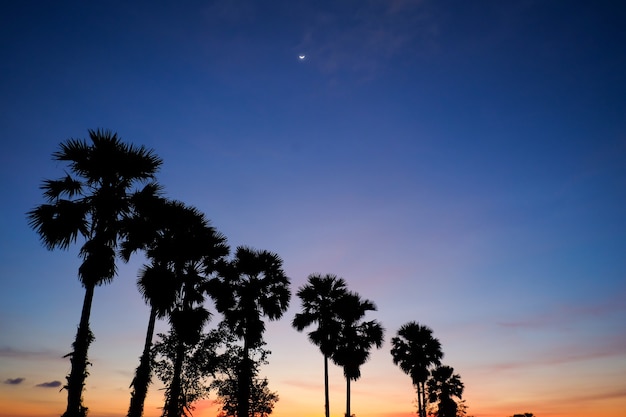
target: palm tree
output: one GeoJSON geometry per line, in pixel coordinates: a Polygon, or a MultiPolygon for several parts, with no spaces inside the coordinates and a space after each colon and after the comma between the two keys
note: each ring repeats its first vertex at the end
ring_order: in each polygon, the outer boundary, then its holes
{"type": "Polygon", "coordinates": [[[95,286],[110,283],[116,272],[115,261],[119,235],[121,217],[130,210],[129,194],[136,184],[152,180],[163,161],[152,150],[123,143],[117,135],[109,131],[89,130],[90,144],[85,140],[70,139],[60,145],[60,150],[53,153],[53,160],[67,162],[71,173],[58,180],[45,180],[41,187],[47,203],[38,206],[27,213],[29,225],[38,233],[45,247],[50,250],[57,248],[66,249],[80,237],[85,239],[79,253],[83,260],[79,270],[79,278],[85,290],[82,312],[72,352],[68,354],[71,364],[71,370],[65,387],[68,392],[67,407],[63,417],[84,417],[88,410],[83,404],[82,394],[87,374],[88,348],[94,338],[89,326],[90,313],[95,286]]]}
{"type": "Polygon", "coordinates": [[[140,363],[136,370],[135,375],[131,383],[132,389],[128,417],[140,417],[143,413],[143,408],[152,376],[151,359],[151,351],[156,319],[166,317],[175,301],[180,284],[173,272],[161,263],[154,263],[141,269],[137,284],[140,292],[145,301],[150,305],[150,315],[142,354],[140,358],[140,363]]]}
{"type": "Polygon", "coordinates": [[[367,311],[376,311],[376,306],[369,300],[364,300],[357,294],[353,292],[348,292],[340,298],[338,316],[340,318],[339,331],[336,337],[336,346],[331,358],[335,364],[342,367],[346,381],[346,417],[351,417],[350,402],[350,381],[359,379],[361,375],[360,368],[369,358],[371,346],[382,347],[384,330],[381,324],[374,320],[370,321],[362,321],[367,311]]]}
{"type": "Polygon", "coordinates": [[[297,295],[301,300],[302,312],[296,314],[291,325],[299,331],[317,322],[317,329],[308,333],[309,340],[319,347],[324,357],[325,416],[330,417],[329,404],[328,359],[334,352],[336,348],[336,336],[339,330],[338,303],[347,292],[346,283],[343,279],[331,274],[323,275],[313,274],[308,276],[308,282],[298,290],[297,295]]]}
{"type": "Polygon", "coordinates": [[[434,365],[440,365],[443,354],[439,340],[433,337],[431,329],[416,322],[412,321],[403,325],[398,331],[397,336],[391,339],[392,347],[391,352],[394,364],[399,365],[402,370],[410,376],[413,384],[417,388],[418,412],[420,417],[426,417],[425,386],[426,381],[430,373],[430,368],[434,365]]]}
{"type": "Polygon", "coordinates": [[[227,325],[239,339],[243,341],[243,356],[240,362],[237,405],[239,417],[249,416],[252,375],[252,362],[250,358],[250,351],[262,343],[262,336],[266,327],[261,317],[265,316],[270,320],[278,320],[287,309],[290,301],[289,279],[285,274],[282,268],[282,261],[278,255],[264,250],[258,251],[247,247],[239,246],[236,251],[234,259],[222,270],[222,279],[213,278],[210,289],[211,294],[215,297],[217,309],[224,314],[224,320],[227,325]],[[216,291],[221,292],[221,296],[216,295],[216,291]]]}
{"type": "MultiPolygon", "coordinates": [[[[150,352],[156,318],[163,318],[175,311],[175,315],[186,314],[207,315],[199,310],[195,313],[181,313],[180,310],[195,310],[194,302],[201,302],[203,296],[195,295],[190,305],[185,305],[184,299],[194,292],[201,291],[206,279],[200,275],[213,272],[217,262],[229,253],[224,238],[212,228],[201,212],[182,203],[144,194],[134,196],[134,211],[125,224],[121,253],[124,260],[128,261],[132,253],[140,249],[144,250],[151,264],[143,268],[138,283],[140,291],[151,307],[149,322],[143,353],[132,384],[134,390],[131,396],[128,417],[140,417],[143,412],[143,406],[151,378],[151,357],[150,352]],[[195,277],[190,281],[185,281],[183,277],[195,277]]],[[[201,326],[187,331],[191,333],[200,332],[201,326]]],[[[175,386],[181,381],[175,381],[174,390],[179,389],[175,386]]],[[[177,334],[185,331],[179,328],[177,334]]]]}
{"type": "Polygon", "coordinates": [[[464,388],[464,384],[461,382],[460,375],[454,373],[454,368],[445,366],[439,366],[432,371],[431,376],[427,381],[428,399],[431,404],[437,402],[437,417],[456,417],[458,407],[456,402],[452,397],[462,398],[464,388]]]}

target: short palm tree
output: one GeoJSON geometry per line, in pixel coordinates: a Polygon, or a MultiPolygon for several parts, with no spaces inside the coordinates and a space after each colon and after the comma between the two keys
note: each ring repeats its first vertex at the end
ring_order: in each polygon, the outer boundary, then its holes
{"type": "Polygon", "coordinates": [[[346,283],[343,279],[331,274],[323,275],[313,274],[308,277],[307,283],[298,290],[297,295],[301,300],[302,312],[296,314],[292,322],[293,327],[298,331],[302,331],[311,324],[317,323],[317,328],[308,333],[309,340],[319,347],[324,357],[325,416],[330,417],[329,404],[328,359],[336,350],[336,337],[339,331],[339,302],[347,292],[346,283]]]}
{"type": "Polygon", "coordinates": [[[431,373],[431,376],[427,382],[428,399],[430,403],[437,403],[437,417],[456,417],[458,407],[456,402],[453,397],[461,399],[463,394],[464,386],[458,374],[454,374],[454,368],[445,365],[436,367],[431,373]]]}
{"type": "Polygon", "coordinates": [[[238,416],[249,416],[252,373],[252,365],[249,352],[261,343],[265,327],[262,317],[266,317],[270,320],[276,320],[282,317],[283,313],[287,310],[291,295],[289,287],[290,281],[282,269],[282,260],[277,254],[263,250],[256,250],[243,246],[237,248],[234,259],[226,265],[221,274],[221,279],[215,279],[211,281],[210,291],[215,298],[218,311],[223,313],[225,323],[243,343],[243,356],[241,360],[239,372],[237,405],[238,409],[238,416]]]}
{"type": "Polygon", "coordinates": [[[432,330],[428,327],[413,321],[403,325],[398,331],[397,336],[391,339],[392,347],[391,352],[394,364],[399,365],[402,370],[410,376],[413,384],[416,388],[417,392],[418,406],[418,412],[420,417],[426,417],[425,384],[430,374],[430,368],[434,365],[440,365],[443,354],[439,340],[433,337],[432,330]]]}
{"type": "Polygon", "coordinates": [[[367,311],[376,311],[376,305],[369,300],[363,300],[357,293],[349,292],[340,298],[338,316],[340,320],[338,332],[336,336],[336,346],[332,356],[333,362],[342,367],[346,381],[346,417],[351,417],[350,381],[359,379],[361,375],[360,368],[369,358],[371,346],[382,347],[384,332],[382,325],[376,321],[362,321],[367,311]]]}
{"type": "Polygon", "coordinates": [[[90,144],[85,140],[70,139],[60,145],[60,150],[53,153],[53,160],[67,162],[70,173],[58,180],[45,180],[41,188],[47,203],[39,206],[27,213],[29,224],[39,235],[46,248],[51,249],[57,248],[66,249],[80,237],[85,239],[79,253],[83,260],[79,268],[79,278],[85,289],[85,293],[80,321],[70,357],[71,369],[65,388],[68,392],[67,407],[63,417],[84,417],[87,412],[82,397],[87,371],[89,346],[94,338],[89,326],[91,308],[95,287],[110,282],[116,273],[115,260],[122,218],[130,209],[130,195],[137,184],[152,181],[163,161],[151,150],[123,143],[118,135],[109,131],[89,130],[90,144]]]}

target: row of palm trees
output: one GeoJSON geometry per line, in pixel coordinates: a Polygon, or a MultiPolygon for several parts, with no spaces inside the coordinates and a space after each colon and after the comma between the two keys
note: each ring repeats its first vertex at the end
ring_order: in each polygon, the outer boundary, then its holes
{"type": "MultiPolygon", "coordinates": [[[[79,252],[82,259],[78,274],[85,291],[81,317],[70,357],[71,368],[65,387],[68,393],[67,407],[63,417],[83,417],[87,414],[82,395],[88,371],[88,349],[95,337],[88,326],[95,287],[111,282],[115,275],[117,255],[126,262],[140,250],[148,261],[139,272],[138,287],[150,310],[144,347],[133,381],[128,417],[140,417],[151,380],[154,350],[153,341],[156,319],[168,319],[174,339],[172,377],[167,387],[163,416],[170,417],[185,415],[190,405],[185,399],[182,372],[186,354],[201,341],[204,327],[212,317],[204,302],[210,299],[223,317],[223,324],[243,343],[237,369],[237,416],[249,416],[255,366],[251,354],[262,346],[266,319],[279,320],[288,308],[290,297],[289,280],[282,268],[282,261],[276,253],[241,246],[230,256],[225,237],[215,230],[200,210],[165,198],[155,176],[163,162],[152,150],[123,143],[117,135],[109,131],[89,130],[89,141],[70,139],[60,145],[60,150],[53,153],[53,159],[67,163],[69,171],[61,180],[45,180],[41,187],[46,202],[28,212],[29,223],[48,249],[66,249],[80,238],[83,243],[79,252]]],[[[360,367],[368,360],[371,347],[382,347],[384,330],[377,320],[364,320],[367,312],[376,310],[374,303],[349,290],[344,280],[333,275],[311,275],[297,293],[303,310],[294,317],[292,324],[297,331],[318,324],[308,335],[310,341],[319,347],[324,358],[325,392],[325,415],[329,417],[328,380],[329,360],[343,368],[346,384],[346,416],[350,417],[350,382],[360,378],[360,367]]],[[[441,346],[427,327],[412,322],[403,326],[392,340],[393,361],[410,375],[416,388],[420,417],[426,417],[426,403],[439,402],[438,416],[446,417],[457,413],[452,397],[461,397],[463,385],[450,367],[440,366],[441,346]]]]}

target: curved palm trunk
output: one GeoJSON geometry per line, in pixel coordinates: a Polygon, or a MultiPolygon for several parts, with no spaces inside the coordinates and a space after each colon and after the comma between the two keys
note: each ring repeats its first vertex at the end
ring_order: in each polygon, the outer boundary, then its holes
{"type": "Polygon", "coordinates": [[[347,386],[346,399],[346,417],[351,417],[350,400],[350,379],[348,376],[346,379],[347,383],[346,388],[347,386]]]}
{"type": "Polygon", "coordinates": [[[148,327],[143,352],[134,378],[131,384],[133,391],[131,395],[129,410],[127,416],[130,417],[142,417],[145,399],[147,395],[148,387],[151,381],[151,365],[150,361],[151,357],[150,353],[157,314],[157,310],[153,307],[150,312],[148,327]]]}
{"type": "Polygon", "coordinates": [[[70,356],[71,368],[70,374],[66,377],[67,381],[66,388],[68,392],[67,408],[62,417],[84,417],[87,413],[87,409],[82,403],[82,394],[84,387],[87,374],[88,357],[87,355],[89,346],[94,338],[90,330],[89,325],[90,314],[94,293],[95,285],[85,285],[85,294],[80,321],[75,340],[73,344],[73,351],[69,354],[65,356],[70,356]]]}
{"type": "Polygon", "coordinates": [[[325,398],[325,417],[330,417],[329,406],[329,387],[328,366],[328,356],[324,354],[324,366],[325,398]]]}
{"type": "Polygon", "coordinates": [[[182,341],[179,341],[177,347],[176,358],[174,366],[174,375],[170,387],[169,398],[164,411],[164,417],[180,417],[180,396],[182,388],[182,382],[181,377],[185,351],[185,347],[182,341]]]}

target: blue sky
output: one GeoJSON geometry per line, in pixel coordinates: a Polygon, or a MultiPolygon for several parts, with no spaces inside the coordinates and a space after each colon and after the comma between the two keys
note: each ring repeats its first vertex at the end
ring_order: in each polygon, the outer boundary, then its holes
{"type": "MultiPolygon", "coordinates": [[[[165,161],[159,177],[169,196],[199,207],[234,247],[243,244],[280,253],[295,290],[314,272],[340,274],[354,290],[375,301],[389,340],[402,324],[413,319],[430,326],[443,343],[446,360],[464,379],[469,412],[477,416],[501,416],[527,411],[547,417],[601,410],[616,417],[626,400],[626,216],[626,54],[625,7],[618,2],[595,2],[376,0],[236,2],[223,1],[135,2],[24,1],[4,5],[0,18],[0,183],[5,196],[0,204],[0,382],[26,378],[20,383],[0,383],[0,399],[22,404],[37,394],[49,409],[63,411],[63,393],[34,385],[63,379],[70,363],[59,358],[69,350],[79,318],[82,293],[77,277],[77,248],[47,253],[25,221],[25,213],[43,201],[38,187],[42,179],[62,176],[64,167],[49,157],[63,139],[87,137],[87,129],[111,128],[127,141],[152,147],[165,161]]],[[[133,285],[140,259],[121,267],[117,280],[96,292],[92,318],[94,363],[85,400],[95,417],[123,414],[130,380],[140,352],[148,313],[133,285]],[[105,394],[119,407],[96,402],[105,394]]],[[[269,326],[267,341],[273,353],[266,370],[272,387],[280,393],[277,417],[321,406],[321,359],[316,349],[288,325],[300,305],[295,297],[285,319],[269,326]]],[[[353,385],[355,414],[378,416],[413,412],[410,380],[391,364],[388,342],[363,369],[363,379],[353,385]]],[[[341,374],[336,373],[333,415],[343,413],[341,374]]]]}

